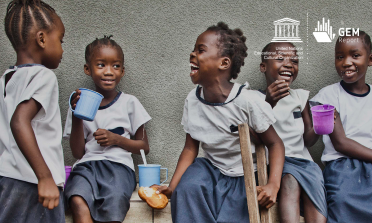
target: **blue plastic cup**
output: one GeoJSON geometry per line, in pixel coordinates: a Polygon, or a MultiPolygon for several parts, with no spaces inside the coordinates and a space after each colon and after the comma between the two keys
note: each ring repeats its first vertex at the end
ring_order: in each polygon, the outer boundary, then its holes
{"type": "Polygon", "coordinates": [[[139,186],[142,187],[148,187],[155,184],[159,185],[164,183],[168,178],[168,169],[166,168],[161,168],[161,165],[155,164],[147,164],[146,166],[142,164],[140,165],[138,165],[139,171],[139,186]],[[160,181],[160,171],[161,169],[165,169],[166,171],[166,178],[161,184],[160,181]]]}
{"type": "Polygon", "coordinates": [[[77,92],[75,90],[70,96],[69,101],[69,105],[70,109],[74,114],[75,117],[88,121],[93,121],[103,97],[101,94],[92,90],[83,88],[78,88],[81,92],[80,98],[77,103],[74,111],[71,106],[71,99],[73,95],[73,94],[77,92]]]}

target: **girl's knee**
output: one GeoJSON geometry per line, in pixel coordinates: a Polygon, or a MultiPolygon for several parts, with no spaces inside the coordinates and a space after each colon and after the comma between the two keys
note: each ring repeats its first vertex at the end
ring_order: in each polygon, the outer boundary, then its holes
{"type": "Polygon", "coordinates": [[[282,179],[281,184],[281,188],[287,188],[293,190],[299,190],[300,188],[300,186],[298,182],[295,177],[292,177],[294,176],[290,174],[286,174],[282,179]]]}
{"type": "Polygon", "coordinates": [[[70,205],[73,212],[80,212],[89,211],[89,208],[85,200],[80,196],[72,196],[70,199],[70,205]]]}
{"type": "Polygon", "coordinates": [[[295,197],[299,197],[301,193],[301,187],[296,179],[290,174],[286,174],[282,179],[281,183],[280,192],[281,196],[288,196],[295,197]]]}

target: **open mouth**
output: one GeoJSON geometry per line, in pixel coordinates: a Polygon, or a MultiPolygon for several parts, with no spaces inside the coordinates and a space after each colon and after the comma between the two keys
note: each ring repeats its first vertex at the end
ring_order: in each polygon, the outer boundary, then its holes
{"type": "Polygon", "coordinates": [[[282,76],[290,77],[294,75],[290,72],[288,71],[282,71],[284,72],[280,72],[279,75],[282,76]]]}
{"type": "Polygon", "coordinates": [[[193,63],[190,63],[191,71],[190,75],[192,75],[198,72],[199,68],[200,67],[193,63]]]}

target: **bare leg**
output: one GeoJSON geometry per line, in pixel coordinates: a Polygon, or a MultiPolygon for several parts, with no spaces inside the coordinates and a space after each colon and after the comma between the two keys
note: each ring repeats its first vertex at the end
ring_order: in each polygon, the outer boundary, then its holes
{"type": "Polygon", "coordinates": [[[305,192],[303,191],[301,196],[302,196],[304,204],[304,212],[305,222],[308,223],[326,223],[326,217],[321,214],[315,207],[313,203],[305,192]]]}
{"type": "Polygon", "coordinates": [[[290,174],[286,174],[282,179],[279,194],[279,214],[280,222],[283,223],[297,223],[299,222],[300,214],[300,204],[301,188],[296,179],[290,174]]]}
{"type": "Polygon", "coordinates": [[[70,204],[72,213],[73,221],[75,223],[93,223],[93,221],[91,217],[89,208],[87,204],[83,198],[79,196],[72,196],[70,199],[70,204]]]}

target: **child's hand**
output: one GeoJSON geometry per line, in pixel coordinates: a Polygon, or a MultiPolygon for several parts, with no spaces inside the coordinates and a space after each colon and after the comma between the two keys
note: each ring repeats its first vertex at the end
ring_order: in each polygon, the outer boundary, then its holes
{"type": "Polygon", "coordinates": [[[52,177],[48,177],[48,178],[39,179],[38,186],[39,202],[45,207],[51,210],[58,206],[60,193],[52,177]]]}
{"type": "Polygon", "coordinates": [[[163,185],[164,186],[162,186],[154,185],[150,187],[154,187],[158,189],[157,190],[156,193],[159,194],[161,193],[165,195],[169,198],[170,198],[173,192],[173,189],[171,187],[163,185]]]}
{"type": "Polygon", "coordinates": [[[74,93],[71,99],[71,105],[72,109],[75,109],[77,101],[80,99],[81,92],[78,88],[76,91],[76,93],[74,93]]]}
{"type": "Polygon", "coordinates": [[[93,135],[97,141],[97,143],[101,145],[103,147],[111,146],[112,145],[116,145],[118,144],[116,138],[120,135],[111,132],[105,129],[97,129],[97,131],[93,133],[93,135]]]}
{"type": "Polygon", "coordinates": [[[271,184],[268,184],[264,186],[257,186],[257,191],[258,197],[257,197],[259,205],[268,209],[273,206],[276,202],[277,195],[279,188],[278,188],[271,184]]]}
{"type": "MultiPolygon", "coordinates": [[[[285,80],[277,80],[274,82],[269,86],[268,87],[266,91],[266,102],[267,102],[273,107],[275,107],[276,104],[280,99],[285,97],[289,95],[289,94],[288,90],[290,89],[288,83],[285,82],[285,80]]],[[[286,78],[288,77],[284,77],[282,78],[286,78]]]]}

